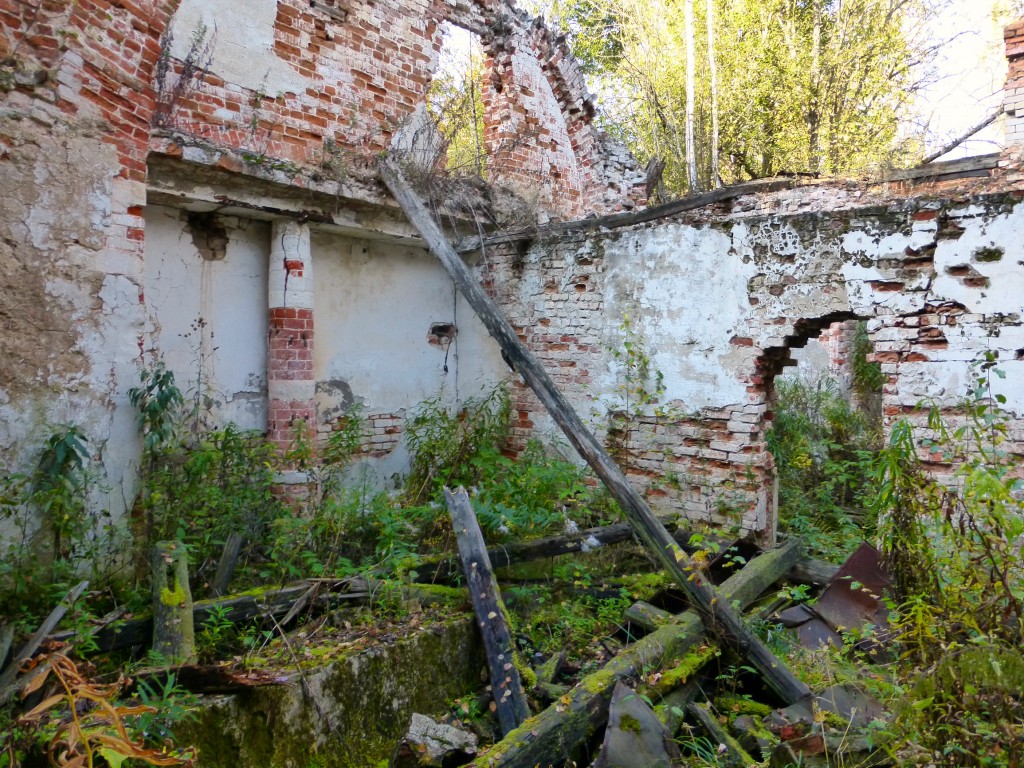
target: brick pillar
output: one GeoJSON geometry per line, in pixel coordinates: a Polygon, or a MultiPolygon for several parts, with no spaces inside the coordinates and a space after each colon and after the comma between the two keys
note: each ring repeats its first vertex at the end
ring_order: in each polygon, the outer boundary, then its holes
{"type": "Polygon", "coordinates": [[[314,332],[312,270],[309,226],[292,221],[275,222],[272,228],[269,273],[268,391],[268,437],[284,452],[294,440],[296,422],[305,421],[311,441],[315,437],[316,428],[314,403],[315,387],[313,365],[314,332]]]}
{"type": "Polygon", "coordinates": [[[1005,55],[1008,61],[1008,72],[1004,92],[1004,106],[1007,112],[1005,136],[1006,147],[1024,145],[1024,19],[1007,26],[1004,30],[1005,55]]]}

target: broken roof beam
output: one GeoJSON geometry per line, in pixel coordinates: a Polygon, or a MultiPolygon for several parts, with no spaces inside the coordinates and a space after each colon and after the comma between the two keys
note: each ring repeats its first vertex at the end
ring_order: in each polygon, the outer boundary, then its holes
{"type": "Polygon", "coordinates": [[[452,278],[458,290],[466,299],[500,347],[578,452],[588,463],[616,500],[640,540],[645,544],[687,596],[711,632],[719,636],[745,658],[782,701],[792,703],[810,694],[809,688],[792,673],[745,624],[729,600],[720,599],[720,594],[669,533],[564,397],[537,359],[521,342],[513,329],[452,247],[406,180],[397,162],[389,157],[381,161],[380,169],[383,180],[424,240],[452,278]]]}
{"type": "Polygon", "coordinates": [[[466,237],[456,242],[454,248],[459,253],[472,252],[484,246],[491,246],[555,236],[620,228],[651,222],[687,211],[752,194],[760,194],[788,189],[796,186],[796,180],[789,178],[776,178],[739,184],[696,195],[689,196],[660,205],[633,212],[619,213],[565,222],[558,222],[541,227],[526,227],[495,235],[466,237]]]}

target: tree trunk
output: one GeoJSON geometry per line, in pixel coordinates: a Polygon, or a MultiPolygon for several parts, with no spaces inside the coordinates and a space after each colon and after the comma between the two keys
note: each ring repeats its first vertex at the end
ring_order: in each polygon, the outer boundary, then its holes
{"type": "Polygon", "coordinates": [[[686,87],[685,146],[688,178],[691,193],[701,192],[696,162],[695,131],[695,42],[693,0],[684,0],[684,13],[686,48],[686,87]]]}
{"type": "Polygon", "coordinates": [[[153,650],[169,664],[196,664],[196,659],[193,614],[193,604],[188,581],[188,568],[187,553],[183,543],[179,541],[165,541],[155,543],[151,555],[151,569],[153,616],[153,650]]]}
{"type": "Polygon", "coordinates": [[[721,183],[719,168],[719,141],[717,68],[715,48],[715,0],[706,0],[707,33],[710,85],[711,107],[711,184],[713,188],[719,188],[721,183]]]}

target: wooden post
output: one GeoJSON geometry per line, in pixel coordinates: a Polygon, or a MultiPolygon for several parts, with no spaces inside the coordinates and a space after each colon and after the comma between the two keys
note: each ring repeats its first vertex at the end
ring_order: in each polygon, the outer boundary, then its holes
{"type": "Polygon", "coordinates": [[[165,659],[168,664],[194,664],[196,660],[192,599],[189,586],[187,553],[184,544],[179,541],[165,541],[155,543],[151,555],[151,567],[153,618],[153,650],[165,659]]]}
{"type": "Polygon", "coordinates": [[[381,162],[380,170],[385,183],[433,253],[438,257],[455,284],[500,346],[507,358],[531,388],[581,456],[585,459],[616,500],[639,538],[644,542],[686,594],[710,631],[719,635],[755,668],[768,686],[786,703],[792,703],[810,694],[810,690],[746,626],[727,600],[719,599],[718,593],[668,532],[561,393],[537,359],[520,341],[517,335],[456,253],[407,182],[394,159],[388,158],[381,162]]]}
{"type": "Polygon", "coordinates": [[[232,532],[228,536],[223,548],[222,553],[211,587],[211,596],[216,597],[221,597],[228,594],[228,588],[236,566],[244,539],[240,533],[232,532]]]}
{"type": "Polygon", "coordinates": [[[487,555],[486,546],[475,515],[465,490],[460,488],[453,492],[445,488],[445,496],[455,532],[468,587],[483,639],[490,672],[492,692],[503,737],[523,723],[530,715],[519,672],[514,663],[514,644],[497,583],[487,555]]]}

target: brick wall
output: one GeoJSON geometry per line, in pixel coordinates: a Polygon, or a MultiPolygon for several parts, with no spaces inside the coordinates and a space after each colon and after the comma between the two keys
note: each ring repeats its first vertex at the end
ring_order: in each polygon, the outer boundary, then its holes
{"type": "MultiPolygon", "coordinates": [[[[882,413],[887,430],[903,417],[925,426],[926,416],[915,408],[923,400],[936,403],[956,423],[963,419],[958,407],[971,388],[983,355],[994,354],[1007,377],[992,379],[1015,415],[1005,449],[1024,458],[1024,328],[1020,296],[1024,293],[1024,250],[1018,233],[1024,225],[1024,194],[1000,176],[989,195],[962,195],[857,205],[857,195],[835,191],[831,211],[772,214],[770,195],[736,201],[731,211],[709,209],[623,230],[537,240],[525,251],[491,249],[492,288],[503,309],[576,408],[618,457],[630,478],[655,507],[714,525],[732,526],[765,539],[773,537],[775,513],[774,465],[764,438],[770,422],[774,378],[790,360],[793,348],[822,333],[833,350],[836,365],[845,365],[857,320],[865,320],[886,380],[882,413]],[[664,387],[650,403],[623,407],[623,392],[629,388],[627,341],[664,374],[664,387]],[[629,316],[631,332],[623,332],[623,318],[629,316]]],[[[515,402],[515,450],[535,434],[558,434],[536,400],[520,389],[515,402]]],[[[803,195],[822,203],[825,190],[813,188],[780,196],[797,211],[805,210],[803,195]]],[[[938,474],[950,472],[949,457],[930,456],[922,444],[920,455],[938,474]]]]}
{"type": "Polygon", "coordinates": [[[1024,19],[1007,26],[1004,30],[1005,53],[1008,63],[1008,74],[1004,89],[1004,104],[1007,114],[1005,134],[1005,142],[1009,150],[1016,147],[1018,154],[1020,146],[1024,144],[1024,19]]]}

